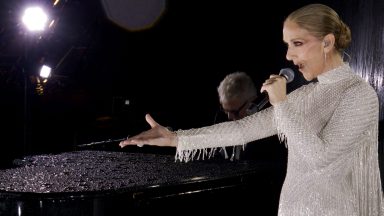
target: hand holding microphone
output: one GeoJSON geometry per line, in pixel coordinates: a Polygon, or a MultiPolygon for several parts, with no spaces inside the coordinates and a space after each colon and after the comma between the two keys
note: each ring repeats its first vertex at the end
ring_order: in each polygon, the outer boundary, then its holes
{"type": "Polygon", "coordinates": [[[265,106],[268,101],[273,105],[274,105],[286,99],[286,84],[290,82],[294,79],[294,73],[292,69],[288,68],[283,68],[282,70],[281,68],[279,75],[273,75],[275,74],[270,75],[270,78],[265,81],[260,91],[264,94],[264,99],[256,105],[258,110],[259,111],[265,106]]]}

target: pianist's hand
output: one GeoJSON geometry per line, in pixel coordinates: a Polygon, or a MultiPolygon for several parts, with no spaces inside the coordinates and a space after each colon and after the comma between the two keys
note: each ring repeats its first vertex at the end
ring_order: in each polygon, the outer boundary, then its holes
{"type": "Polygon", "coordinates": [[[150,145],[161,146],[165,146],[176,147],[177,143],[176,142],[176,134],[165,127],[159,124],[148,114],[145,117],[147,122],[148,122],[151,127],[151,129],[150,129],[132,137],[130,137],[126,140],[120,142],[119,145],[122,148],[128,145],[135,145],[142,146],[145,144],[150,145]]]}

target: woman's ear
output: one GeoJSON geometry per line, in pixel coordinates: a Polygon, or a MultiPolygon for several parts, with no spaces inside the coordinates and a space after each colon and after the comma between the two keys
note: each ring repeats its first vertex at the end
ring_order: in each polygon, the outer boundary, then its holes
{"type": "Polygon", "coordinates": [[[335,39],[334,35],[332,34],[327,34],[323,39],[323,46],[325,50],[326,48],[326,52],[327,51],[331,50],[332,47],[334,47],[335,39]]]}

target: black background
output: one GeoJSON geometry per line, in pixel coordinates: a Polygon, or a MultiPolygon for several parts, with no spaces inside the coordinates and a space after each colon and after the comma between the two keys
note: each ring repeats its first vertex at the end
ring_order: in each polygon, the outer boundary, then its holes
{"type": "MultiPolygon", "coordinates": [[[[216,1],[170,0],[166,2],[166,9],[154,25],[140,31],[130,31],[109,19],[100,1],[90,0],[68,0],[53,8],[50,1],[34,1],[47,5],[58,22],[54,27],[38,36],[26,33],[18,19],[24,5],[32,1],[1,1],[0,69],[2,128],[3,137],[0,147],[10,149],[3,157],[6,162],[21,155],[72,150],[76,145],[109,139],[121,138],[149,128],[144,119],[144,114],[149,113],[160,123],[176,129],[184,129],[212,124],[219,107],[216,89],[226,74],[236,71],[245,71],[252,77],[259,89],[262,82],[272,73],[278,73],[282,67],[293,67],[285,58],[285,46],[282,41],[282,26],[285,16],[294,9],[314,1],[271,1],[260,3],[249,1],[216,1]],[[42,62],[54,65],[53,75],[44,87],[44,93],[40,95],[35,91],[36,83],[31,77],[37,75],[38,67],[42,62]],[[24,79],[26,73],[29,79],[27,121],[25,121],[24,98],[24,79]],[[27,133],[24,133],[24,123],[27,123],[27,133]],[[125,100],[129,100],[129,105],[124,105],[125,100]]],[[[344,12],[357,10],[358,3],[346,8],[347,3],[343,1],[316,1],[331,6],[343,16],[344,12]]],[[[304,83],[300,74],[296,74],[295,81],[288,86],[291,90],[304,83]]]]}

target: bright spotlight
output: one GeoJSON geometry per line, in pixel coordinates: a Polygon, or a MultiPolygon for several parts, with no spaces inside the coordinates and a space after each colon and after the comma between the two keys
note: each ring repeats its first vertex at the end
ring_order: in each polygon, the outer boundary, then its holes
{"type": "Polygon", "coordinates": [[[52,69],[50,69],[52,68],[46,65],[43,65],[40,71],[40,76],[43,78],[48,78],[50,76],[51,72],[52,69]]]}
{"type": "Polygon", "coordinates": [[[26,26],[28,30],[33,31],[42,31],[45,29],[48,18],[47,14],[39,7],[30,7],[25,10],[22,19],[23,22],[26,26]]]}

